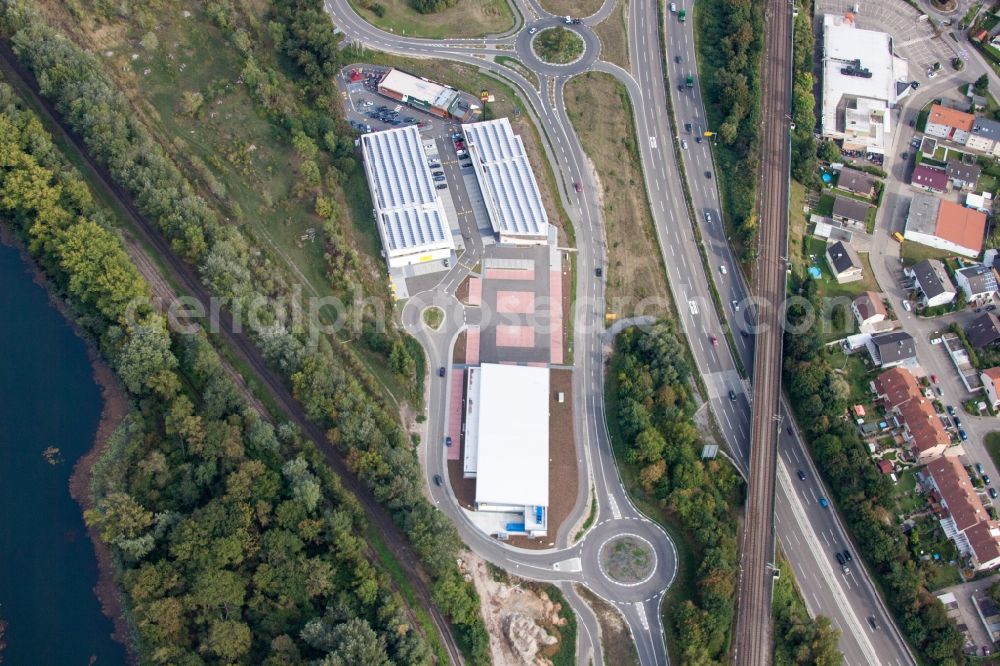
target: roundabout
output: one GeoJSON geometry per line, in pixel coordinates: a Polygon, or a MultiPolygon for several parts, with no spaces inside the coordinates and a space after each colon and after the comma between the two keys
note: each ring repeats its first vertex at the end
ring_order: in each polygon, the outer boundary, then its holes
{"type": "Polygon", "coordinates": [[[558,25],[534,34],[531,44],[533,53],[546,63],[558,65],[571,65],[583,57],[586,48],[582,37],[577,33],[563,26],[558,25]]]}
{"type": "Polygon", "coordinates": [[[598,58],[600,54],[600,40],[590,28],[581,24],[566,24],[565,19],[558,17],[548,17],[532,23],[527,29],[519,31],[515,39],[515,50],[526,66],[539,74],[558,77],[572,75],[588,70],[598,58]],[[546,61],[546,50],[537,47],[545,44],[546,38],[539,44],[538,39],[554,33],[557,29],[561,30],[558,34],[567,34],[571,37],[564,37],[565,45],[563,52],[573,53],[572,58],[565,58],[566,62],[557,62],[558,58],[546,61]],[[569,47],[574,43],[577,47],[569,47]]]}

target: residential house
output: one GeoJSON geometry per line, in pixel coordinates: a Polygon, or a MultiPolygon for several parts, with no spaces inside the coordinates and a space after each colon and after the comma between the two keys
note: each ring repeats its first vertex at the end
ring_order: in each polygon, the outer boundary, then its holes
{"type": "Polygon", "coordinates": [[[929,463],[925,470],[932,485],[940,498],[939,521],[946,535],[963,555],[969,558],[974,570],[985,570],[1000,564],[1000,531],[995,521],[990,520],[989,515],[972,485],[968,474],[957,457],[945,455],[929,463]]]}
{"type": "Polygon", "coordinates": [[[980,211],[965,207],[955,202],[941,199],[925,194],[916,194],[912,199],[903,238],[925,245],[968,257],[975,258],[982,252],[986,227],[986,215],[980,211]]]}
{"type": "Polygon", "coordinates": [[[998,289],[997,278],[992,268],[978,263],[955,271],[955,283],[964,293],[968,303],[982,303],[990,299],[998,289]]]}
{"type": "Polygon", "coordinates": [[[925,463],[941,456],[950,445],[951,440],[930,400],[924,396],[913,374],[905,368],[896,367],[878,375],[873,384],[877,398],[884,406],[887,411],[896,417],[902,427],[902,433],[911,453],[918,463],[925,463]]]}
{"type": "Polygon", "coordinates": [[[874,365],[886,369],[901,365],[906,366],[916,365],[916,355],[913,338],[907,333],[900,331],[874,335],[868,340],[866,345],[874,365]]]}
{"type": "Polygon", "coordinates": [[[965,144],[976,118],[971,114],[937,104],[931,107],[924,132],[929,135],[943,139],[948,139],[960,144],[965,144]]]}
{"type": "Polygon", "coordinates": [[[859,257],[852,247],[844,242],[838,241],[827,246],[826,253],[827,262],[837,282],[843,284],[863,279],[863,268],[859,257]]]}
{"type": "Polygon", "coordinates": [[[935,138],[927,136],[923,136],[920,143],[919,149],[922,154],[927,157],[933,157],[937,147],[937,141],[935,138]]]}
{"type": "Polygon", "coordinates": [[[918,164],[914,169],[911,176],[911,184],[915,187],[930,192],[943,193],[947,189],[948,177],[947,173],[943,170],[923,164],[918,164]]]}
{"type": "Polygon", "coordinates": [[[956,189],[968,190],[972,190],[976,188],[981,172],[981,168],[976,164],[967,164],[956,159],[949,159],[947,163],[946,172],[953,185],[956,189]]]}
{"type": "Polygon", "coordinates": [[[874,196],[875,190],[875,177],[864,172],[848,168],[842,168],[836,186],[838,188],[861,196],[870,197],[874,196]]]}
{"type": "Polygon", "coordinates": [[[984,117],[977,117],[974,122],[969,136],[965,143],[967,148],[995,156],[1000,155],[1000,122],[984,117]]]}
{"type": "Polygon", "coordinates": [[[867,203],[846,197],[836,196],[832,210],[832,216],[834,220],[849,225],[859,226],[865,228],[867,215],[872,205],[867,203]]]}
{"type": "Polygon", "coordinates": [[[980,377],[990,404],[994,410],[1000,408],[1000,367],[992,367],[981,372],[980,377]]]}
{"type": "Polygon", "coordinates": [[[979,349],[995,344],[1000,340],[1000,319],[992,312],[984,312],[971,321],[966,325],[965,330],[966,337],[972,347],[979,349]]]}
{"type": "MultiPolygon", "coordinates": [[[[970,92],[966,94],[970,101],[970,106],[969,113],[975,113],[985,110],[988,105],[987,99],[983,96],[975,94],[970,92]]],[[[975,122],[973,128],[975,130],[975,122]]]]}
{"type": "Polygon", "coordinates": [[[951,303],[957,294],[944,266],[938,259],[926,259],[904,270],[905,274],[914,280],[914,285],[921,295],[920,304],[925,307],[935,307],[951,303]]]}
{"type": "Polygon", "coordinates": [[[855,298],[852,302],[851,308],[859,327],[861,333],[870,333],[880,329],[889,316],[879,293],[868,291],[855,298]]]}

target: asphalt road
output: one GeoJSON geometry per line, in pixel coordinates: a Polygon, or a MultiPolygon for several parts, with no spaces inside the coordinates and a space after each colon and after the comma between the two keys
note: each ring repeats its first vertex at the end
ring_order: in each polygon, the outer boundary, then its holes
{"type": "MultiPolygon", "coordinates": [[[[714,171],[708,144],[689,141],[684,156],[699,224],[711,267],[705,275],[683,196],[666,108],[668,92],[672,97],[679,130],[689,118],[695,128],[706,126],[699,88],[682,93],[664,85],[664,65],[674,68],[673,55],[682,54],[681,66],[669,72],[674,81],[695,58],[691,26],[667,18],[667,62],[660,57],[659,19],[654,2],[637,2],[630,5],[629,21],[631,73],[598,60],[590,68],[610,73],[624,83],[632,99],[643,169],[659,240],[681,324],[709,390],[710,403],[730,450],[745,470],[748,455],[750,407],[736,362],[724,346],[717,349],[707,342],[711,334],[723,340],[723,325],[713,307],[707,280],[714,279],[724,303],[742,303],[739,314],[729,305],[726,313],[735,331],[747,306],[749,293],[732,257],[718,213],[720,209],[713,179],[703,178],[704,171],[714,171]],[[728,399],[730,388],[738,393],[736,402],[728,399]],[[728,265],[727,277],[722,276],[718,266],[728,265]]],[[[846,577],[832,566],[833,551],[851,545],[834,511],[820,508],[817,499],[827,495],[794,427],[791,434],[781,431],[775,512],[778,533],[812,613],[826,613],[843,633],[840,646],[849,664],[913,662],[861,566],[846,577]],[[872,633],[864,619],[871,614],[879,618],[883,631],[872,633]],[[791,481],[798,468],[806,471],[806,482],[791,481]]],[[[348,37],[390,52],[458,60],[495,72],[516,84],[534,120],[546,128],[546,151],[560,181],[560,192],[578,233],[579,303],[596,304],[603,293],[601,283],[588,279],[604,258],[604,243],[594,183],[564,109],[561,89],[576,67],[561,68],[559,76],[540,75],[540,91],[511,70],[476,56],[511,52],[497,49],[522,37],[436,42],[398,38],[378,31],[358,17],[343,0],[327,3],[336,24],[348,37]],[[571,191],[573,181],[585,184],[581,195],[571,191]]],[[[577,340],[574,380],[575,407],[587,427],[578,434],[578,451],[595,473],[602,521],[622,500],[603,428],[602,366],[596,335],[577,340]]],[[[504,548],[486,554],[498,564],[509,561],[515,571],[547,576],[528,567],[504,548]]],[[[535,3],[520,4],[527,29],[549,20],[535,3]]],[[[734,336],[743,367],[753,367],[753,337],[734,336]]],[[[448,359],[449,336],[423,340],[433,359],[448,359]]],[[[584,26],[598,23],[614,6],[609,0],[595,16],[584,20],[584,26]]],[[[431,414],[428,441],[440,441],[441,426],[431,414]]],[[[430,476],[443,452],[429,448],[427,467],[430,476]]],[[[577,332],[589,321],[588,308],[580,308],[577,332]]],[[[458,303],[440,294],[423,294],[420,299],[458,303]]],[[[651,663],[655,649],[639,647],[644,663],[651,663]]],[[[633,630],[643,627],[640,619],[625,612],[633,630]]],[[[521,46],[514,53],[525,62],[531,58],[521,46]]],[[[782,399],[783,422],[789,424],[787,403],[782,399]]],[[[442,405],[443,393],[431,397],[430,404],[442,405]]],[[[481,545],[473,534],[471,544],[478,552],[481,545]]],[[[448,321],[463,321],[461,313],[448,321]]],[[[461,278],[447,280],[454,286],[461,278]]]]}

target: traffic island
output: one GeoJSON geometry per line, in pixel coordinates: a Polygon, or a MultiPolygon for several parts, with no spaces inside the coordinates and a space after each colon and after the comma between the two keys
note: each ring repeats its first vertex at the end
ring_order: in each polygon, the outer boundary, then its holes
{"type": "Polygon", "coordinates": [[[583,38],[575,32],[562,26],[557,26],[543,30],[536,35],[532,41],[532,50],[539,59],[545,63],[559,65],[568,65],[580,60],[586,49],[583,38]]]}
{"type": "Polygon", "coordinates": [[[430,329],[435,331],[439,330],[444,320],[445,315],[443,310],[441,308],[434,306],[430,306],[423,310],[422,317],[424,324],[430,329]]]}
{"type": "Polygon", "coordinates": [[[604,574],[612,581],[625,585],[632,585],[644,582],[653,574],[656,564],[656,556],[650,543],[644,539],[635,535],[627,534],[611,538],[602,545],[599,555],[601,568],[604,574]]]}

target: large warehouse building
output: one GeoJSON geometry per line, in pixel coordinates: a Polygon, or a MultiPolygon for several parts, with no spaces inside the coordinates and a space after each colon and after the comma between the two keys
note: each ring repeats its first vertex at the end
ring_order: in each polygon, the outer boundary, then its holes
{"type": "Polygon", "coordinates": [[[549,225],[536,180],[525,152],[521,137],[514,134],[508,119],[504,118],[468,124],[463,127],[470,156],[486,205],[491,224],[499,242],[522,245],[544,244],[548,241],[549,225]]]}
{"type": "Polygon", "coordinates": [[[444,118],[452,117],[463,119],[467,108],[462,107],[460,93],[454,89],[424,78],[417,77],[396,69],[390,69],[378,84],[378,93],[395,99],[431,114],[444,118]]]}
{"type": "Polygon", "coordinates": [[[469,368],[467,380],[467,415],[465,439],[464,477],[476,479],[475,505],[477,510],[509,514],[504,531],[513,534],[527,534],[533,537],[547,535],[549,492],[549,368],[494,364],[484,364],[477,368],[469,368]]]}
{"type": "Polygon", "coordinates": [[[891,36],[885,33],[857,28],[852,13],[842,15],[824,14],[822,117],[822,136],[843,140],[843,150],[869,152],[884,155],[890,143],[891,125],[890,109],[911,90],[908,80],[908,66],[905,60],[895,55],[891,36]]]}
{"type": "Polygon", "coordinates": [[[435,187],[417,128],[413,125],[363,135],[361,139],[365,171],[372,197],[376,222],[388,265],[392,268],[448,258],[455,247],[442,203],[435,187]]]}

